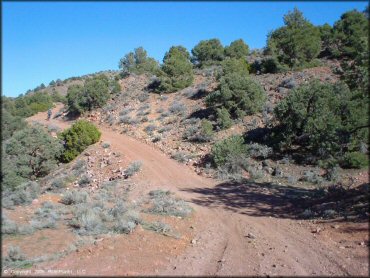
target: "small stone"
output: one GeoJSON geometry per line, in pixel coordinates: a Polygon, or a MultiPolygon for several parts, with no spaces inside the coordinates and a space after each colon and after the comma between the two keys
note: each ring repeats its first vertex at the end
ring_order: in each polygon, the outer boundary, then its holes
{"type": "Polygon", "coordinates": [[[365,246],[365,242],[363,241],[358,244],[361,246],[365,246]]]}
{"type": "Polygon", "coordinates": [[[196,239],[192,239],[191,242],[191,244],[196,244],[197,242],[197,240],[196,239]]]}
{"type": "Polygon", "coordinates": [[[254,234],[250,233],[247,234],[249,235],[245,236],[252,239],[255,239],[256,237],[254,234]]]}
{"type": "Polygon", "coordinates": [[[332,225],[331,227],[335,229],[337,229],[341,226],[337,225],[332,225]]]}
{"type": "Polygon", "coordinates": [[[35,205],[39,203],[39,200],[38,199],[34,199],[32,202],[32,205],[35,205]]]}
{"type": "Polygon", "coordinates": [[[320,227],[316,227],[316,229],[312,230],[312,233],[318,233],[322,230],[321,229],[320,227]]]}
{"type": "Polygon", "coordinates": [[[339,246],[340,249],[345,249],[345,246],[339,246]]]}

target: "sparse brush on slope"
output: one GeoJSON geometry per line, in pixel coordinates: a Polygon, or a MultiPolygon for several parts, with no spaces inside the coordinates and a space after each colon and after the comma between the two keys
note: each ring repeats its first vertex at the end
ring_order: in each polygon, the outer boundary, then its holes
{"type": "Polygon", "coordinates": [[[149,195],[151,206],[147,211],[151,213],[165,215],[170,215],[184,217],[188,216],[192,211],[191,207],[184,201],[173,197],[171,191],[155,190],[150,192],[149,191],[149,195]]]}

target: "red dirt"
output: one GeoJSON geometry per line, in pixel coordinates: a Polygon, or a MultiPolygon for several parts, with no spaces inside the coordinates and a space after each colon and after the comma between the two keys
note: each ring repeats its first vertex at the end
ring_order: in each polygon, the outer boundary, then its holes
{"type": "MultiPolygon", "coordinates": [[[[104,240],[97,245],[72,254],[59,261],[42,265],[42,269],[59,269],[86,270],[85,274],[106,275],[225,275],[345,275],[364,276],[368,275],[368,223],[321,223],[309,221],[299,221],[292,218],[293,212],[282,197],[272,190],[256,186],[239,186],[231,184],[222,184],[217,181],[199,176],[186,167],[169,158],[157,149],[124,135],[102,127],[102,141],[110,141],[112,151],[119,151],[132,160],[140,160],[144,163],[142,172],[134,178],[135,186],[131,197],[135,199],[149,191],[157,188],[170,189],[178,196],[190,202],[195,210],[195,215],[191,218],[179,221],[177,225],[184,236],[178,240],[138,229],[133,234],[126,236],[115,236],[104,240]],[[319,226],[322,230],[317,233],[311,232],[319,226]],[[339,228],[331,228],[337,224],[339,228]]],[[[45,113],[40,113],[28,119],[45,122],[45,113]]],[[[49,122],[64,128],[68,127],[68,123],[54,119],[49,122]]],[[[280,192],[285,190],[279,187],[280,192]]]]}

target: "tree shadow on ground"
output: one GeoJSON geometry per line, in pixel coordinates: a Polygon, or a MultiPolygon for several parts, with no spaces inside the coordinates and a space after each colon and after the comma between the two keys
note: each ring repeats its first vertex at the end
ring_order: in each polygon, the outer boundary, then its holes
{"type": "Polygon", "coordinates": [[[190,99],[194,100],[198,100],[203,98],[208,94],[210,93],[207,90],[199,89],[195,94],[190,97],[190,99]]]}
{"type": "Polygon", "coordinates": [[[207,119],[212,115],[214,114],[214,110],[211,108],[204,108],[206,109],[202,109],[192,112],[188,117],[188,119],[192,118],[207,119]]]}
{"type": "Polygon", "coordinates": [[[196,193],[201,196],[190,200],[196,204],[209,207],[220,207],[238,213],[247,215],[264,217],[268,216],[282,218],[297,218],[297,215],[303,210],[299,205],[302,199],[309,198],[313,194],[312,190],[274,184],[275,183],[261,183],[246,181],[241,183],[233,182],[227,182],[221,183],[212,188],[191,188],[183,189],[183,191],[196,193]]]}
{"type": "Polygon", "coordinates": [[[366,204],[369,194],[366,190],[369,186],[365,184],[355,189],[343,191],[343,189],[330,190],[324,194],[320,193],[320,190],[303,188],[266,182],[257,182],[246,181],[242,182],[227,182],[221,183],[212,188],[186,188],[181,190],[195,193],[199,196],[190,200],[194,203],[202,206],[213,207],[220,207],[233,212],[253,216],[298,219],[305,219],[308,217],[302,214],[306,209],[312,210],[315,218],[324,215],[328,205],[332,205],[328,209],[335,209],[346,214],[355,216],[358,220],[363,219],[364,212],[354,209],[359,202],[364,203],[366,210],[366,204]]]}

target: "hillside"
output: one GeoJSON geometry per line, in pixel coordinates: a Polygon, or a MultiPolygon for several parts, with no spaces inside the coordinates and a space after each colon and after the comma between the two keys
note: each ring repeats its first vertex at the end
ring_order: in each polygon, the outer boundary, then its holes
{"type": "Polygon", "coordinates": [[[249,47],[241,38],[224,47],[218,39],[201,40],[190,52],[183,46],[173,46],[165,53],[162,64],[148,56],[144,48],[138,47],[119,60],[119,71],[106,71],[55,81],[15,98],[2,97],[2,266],[4,275],[137,276],[155,275],[244,276],[368,276],[369,235],[368,124],[368,53],[362,26],[367,19],[364,13],[350,11],[343,15],[334,26],[314,26],[296,9],[284,16],[284,25],[270,33],[265,50],[249,51],[249,47]],[[343,24],[353,27],[354,33],[342,28],[343,24]]]}

